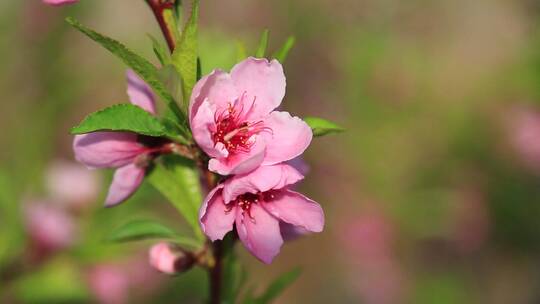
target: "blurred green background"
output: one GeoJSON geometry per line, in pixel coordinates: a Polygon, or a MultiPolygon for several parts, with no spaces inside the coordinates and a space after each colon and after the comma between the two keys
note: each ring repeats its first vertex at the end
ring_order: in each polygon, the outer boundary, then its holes
{"type": "MultiPolygon", "coordinates": [[[[238,251],[250,274],[248,284],[256,289],[295,266],[302,266],[303,274],[276,303],[540,303],[540,33],[539,28],[540,6],[536,1],[468,0],[294,0],[202,0],[200,50],[204,74],[217,67],[228,69],[235,63],[238,40],[253,50],[264,27],[270,29],[270,50],[278,48],[289,35],[296,35],[296,44],[284,65],[287,78],[287,94],[283,108],[299,116],[325,117],[347,128],[347,133],[315,139],[304,157],[312,169],[300,189],[323,205],[326,215],[325,232],[290,242],[270,267],[260,263],[239,246],[238,251]]],[[[100,195],[88,197],[85,207],[64,207],[75,224],[76,240],[66,249],[44,259],[34,253],[24,206],[36,201],[54,201],[50,171],[73,159],[69,129],[88,113],[125,100],[125,67],[115,58],[63,22],[64,16],[75,16],[84,23],[123,42],[149,58],[154,58],[147,33],[160,37],[154,19],[143,0],[85,1],[70,7],[52,8],[36,0],[0,2],[0,89],[2,96],[0,127],[0,303],[70,303],[96,301],[107,303],[200,303],[207,289],[205,274],[199,269],[173,278],[147,270],[145,253],[151,242],[117,246],[103,241],[108,231],[135,217],[157,218],[185,231],[184,223],[148,184],[126,203],[109,210],[101,206],[111,172],[93,172],[91,179],[99,183],[100,195]],[[139,281],[132,281],[139,266],[143,274],[139,281]],[[100,295],[103,290],[118,290],[116,295],[100,295]],[[109,282],[101,290],[95,280],[109,282]]]]}

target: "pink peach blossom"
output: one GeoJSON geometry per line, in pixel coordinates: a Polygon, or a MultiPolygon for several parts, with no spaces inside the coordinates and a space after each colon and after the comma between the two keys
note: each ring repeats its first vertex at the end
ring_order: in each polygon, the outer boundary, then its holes
{"type": "Polygon", "coordinates": [[[282,222],[302,228],[310,232],[321,232],[324,225],[324,215],[320,205],[297,192],[291,191],[288,187],[304,178],[301,174],[291,166],[286,164],[260,167],[248,174],[234,176],[218,186],[209,193],[201,208],[199,217],[202,229],[207,236],[213,241],[223,238],[235,225],[240,239],[246,248],[259,259],[265,263],[270,263],[279,252],[283,239],[280,223],[282,222]]]}
{"type": "Polygon", "coordinates": [[[536,172],[540,172],[540,112],[532,108],[524,107],[519,107],[510,112],[511,115],[509,121],[509,134],[510,142],[512,146],[522,162],[536,172]]]}
{"type": "Polygon", "coordinates": [[[66,248],[72,245],[76,239],[77,232],[75,223],[72,217],[68,213],[49,202],[37,200],[28,202],[24,206],[24,216],[26,229],[37,248],[46,252],[50,252],[66,248]]]}
{"type": "Polygon", "coordinates": [[[47,170],[46,175],[46,183],[48,191],[54,202],[64,207],[79,209],[94,201],[99,193],[100,183],[99,177],[94,171],[90,171],[80,164],[62,160],[57,160],[52,163],[47,170]]]}
{"type": "Polygon", "coordinates": [[[234,66],[230,74],[217,70],[202,78],[194,87],[189,105],[189,119],[194,138],[198,145],[210,156],[209,169],[222,175],[247,173],[262,165],[271,165],[290,160],[302,154],[311,142],[312,132],[308,125],[298,117],[293,117],[287,112],[274,111],[280,104],[285,94],[286,81],[281,64],[275,60],[258,59],[250,57],[234,66]]]}
{"type": "Polygon", "coordinates": [[[78,0],[43,0],[44,3],[49,5],[58,6],[72,4],[78,2],[78,0]]]}
{"type": "MultiPolygon", "coordinates": [[[[154,151],[139,142],[137,134],[126,132],[94,132],[75,136],[73,147],[76,159],[90,168],[117,168],[105,202],[105,206],[113,206],[118,204],[130,197],[137,189],[141,184],[145,174],[145,158],[154,151]]],[[[130,98],[130,102],[155,115],[155,98],[149,86],[133,72],[129,70],[127,73],[128,87],[127,92],[130,98]]]]}

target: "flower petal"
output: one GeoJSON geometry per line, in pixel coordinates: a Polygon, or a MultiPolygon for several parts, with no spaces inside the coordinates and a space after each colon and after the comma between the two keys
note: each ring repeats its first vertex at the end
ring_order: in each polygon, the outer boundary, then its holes
{"type": "Polygon", "coordinates": [[[214,70],[213,72],[199,80],[194,87],[191,95],[189,109],[189,114],[190,124],[193,125],[193,120],[197,114],[202,103],[205,101],[216,106],[213,108],[219,111],[227,109],[229,103],[232,104],[239,97],[239,93],[234,85],[230,75],[220,70],[214,70]]]}
{"type": "Polygon", "coordinates": [[[175,274],[176,272],[175,265],[178,255],[172,251],[168,243],[164,242],[160,242],[160,243],[153,245],[149,251],[149,261],[150,265],[159,271],[164,273],[171,274],[175,274]]]}
{"type": "Polygon", "coordinates": [[[255,135],[251,138],[254,142],[249,151],[250,152],[232,153],[226,158],[214,158],[209,161],[209,170],[222,175],[237,174],[243,174],[251,171],[258,167],[263,162],[265,153],[265,144],[261,137],[255,135]]]}
{"type": "Polygon", "coordinates": [[[131,70],[127,70],[126,75],[128,84],[127,87],[127,93],[129,97],[131,103],[140,107],[152,114],[156,114],[155,103],[155,96],[152,90],[148,84],[138,76],[135,72],[131,70]]]}
{"type": "Polygon", "coordinates": [[[107,195],[105,203],[105,207],[111,207],[116,205],[122,202],[131,196],[138,188],[142,182],[145,174],[145,169],[139,167],[134,164],[130,164],[120,168],[115,171],[112,182],[107,195]]]}
{"type": "Polygon", "coordinates": [[[250,119],[257,119],[265,116],[279,106],[285,95],[286,79],[281,64],[276,60],[269,61],[266,59],[258,59],[250,57],[234,66],[231,72],[232,79],[237,89],[241,94],[246,93],[244,100],[251,102],[255,101],[253,107],[250,112],[250,119]]]}
{"type": "Polygon", "coordinates": [[[267,212],[257,204],[252,204],[250,210],[250,215],[238,209],[236,219],[236,226],[238,233],[240,239],[246,248],[255,256],[263,262],[267,264],[271,263],[274,257],[278,254],[283,243],[283,240],[280,232],[279,221],[267,212]]]}
{"type": "Polygon", "coordinates": [[[320,205],[299,193],[288,190],[284,190],[274,193],[274,199],[273,199],[262,204],[265,209],[266,210],[275,217],[285,222],[305,229],[312,232],[322,232],[324,225],[324,214],[320,205]]]}
{"type": "Polygon", "coordinates": [[[207,196],[200,210],[199,219],[202,230],[212,241],[221,240],[228,232],[232,230],[236,212],[235,208],[227,210],[228,206],[224,204],[222,196],[222,185],[219,185],[211,191],[207,196]]]}
{"type": "Polygon", "coordinates": [[[264,125],[272,130],[271,131],[259,133],[265,140],[267,144],[267,149],[263,165],[270,165],[290,160],[302,154],[309,145],[312,139],[313,134],[311,129],[304,121],[297,117],[293,117],[287,112],[282,112],[274,111],[264,120],[264,125]]]}
{"type": "Polygon", "coordinates": [[[241,175],[237,175],[229,179],[224,183],[223,196],[225,203],[227,203],[237,198],[236,197],[245,193],[252,193],[265,192],[274,189],[280,189],[288,185],[294,184],[304,178],[304,176],[291,166],[286,164],[277,164],[279,165],[267,166],[262,166],[247,174],[241,175]]]}
{"type": "Polygon", "coordinates": [[[132,162],[134,158],[144,150],[143,146],[137,142],[137,135],[133,133],[123,132],[95,132],[90,134],[76,135],[74,140],[73,147],[76,159],[87,166],[92,168],[115,167],[120,167],[132,162]]]}
{"type": "Polygon", "coordinates": [[[216,129],[214,118],[215,116],[216,106],[211,104],[205,100],[200,104],[198,111],[195,116],[191,121],[191,129],[195,140],[201,149],[207,154],[211,157],[223,157],[224,155],[223,151],[227,151],[224,147],[216,146],[212,137],[212,131],[216,129]]]}

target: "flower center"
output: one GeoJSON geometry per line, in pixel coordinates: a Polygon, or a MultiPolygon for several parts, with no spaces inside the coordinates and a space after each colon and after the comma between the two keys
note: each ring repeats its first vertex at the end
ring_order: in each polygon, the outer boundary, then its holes
{"type": "Polygon", "coordinates": [[[251,208],[253,204],[257,204],[274,199],[276,195],[274,191],[271,190],[266,192],[260,192],[255,194],[251,193],[246,193],[237,197],[235,200],[229,203],[225,212],[227,213],[231,211],[234,206],[241,208],[242,212],[246,212],[251,221],[255,222],[255,218],[251,214],[251,208]]]}
{"type": "Polygon", "coordinates": [[[242,102],[245,97],[244,93],[238,102],[233,105],[229,103],[227,108],[220,113],[216,113],[214,120],[215,121],[216,129],[213,135],[213,140],[215,144],[222,143],[229,152],[249,152],[254,142],[251,138],[254,135],[262,131],[271,130],[263,125],[263,121],[249,122],[247,120],[247,115],[251,110],[255,102],[255,98],[249,109],[245,110],[243,106],[245,102],[242,102]]]}

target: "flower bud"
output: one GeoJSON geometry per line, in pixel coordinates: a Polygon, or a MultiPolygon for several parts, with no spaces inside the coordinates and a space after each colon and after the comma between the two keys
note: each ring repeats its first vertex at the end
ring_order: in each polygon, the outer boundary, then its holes
{"type": "Polygon", "coordinates": [[[161,242],[151,247],[149,254],[149,261],[152,266],[159,271],[165,273],[170,274],[174,274],[183,272],[189,270],[194,264],[195,260],[192,254],[180,250],[165,242],[161,242]]]}
{"type": "Polygon", "coordinates": [[[44,3],[49,5],[58,6],[64,5],[71,4],[78,2],[78,0],[43,0],[44,3]]]}

